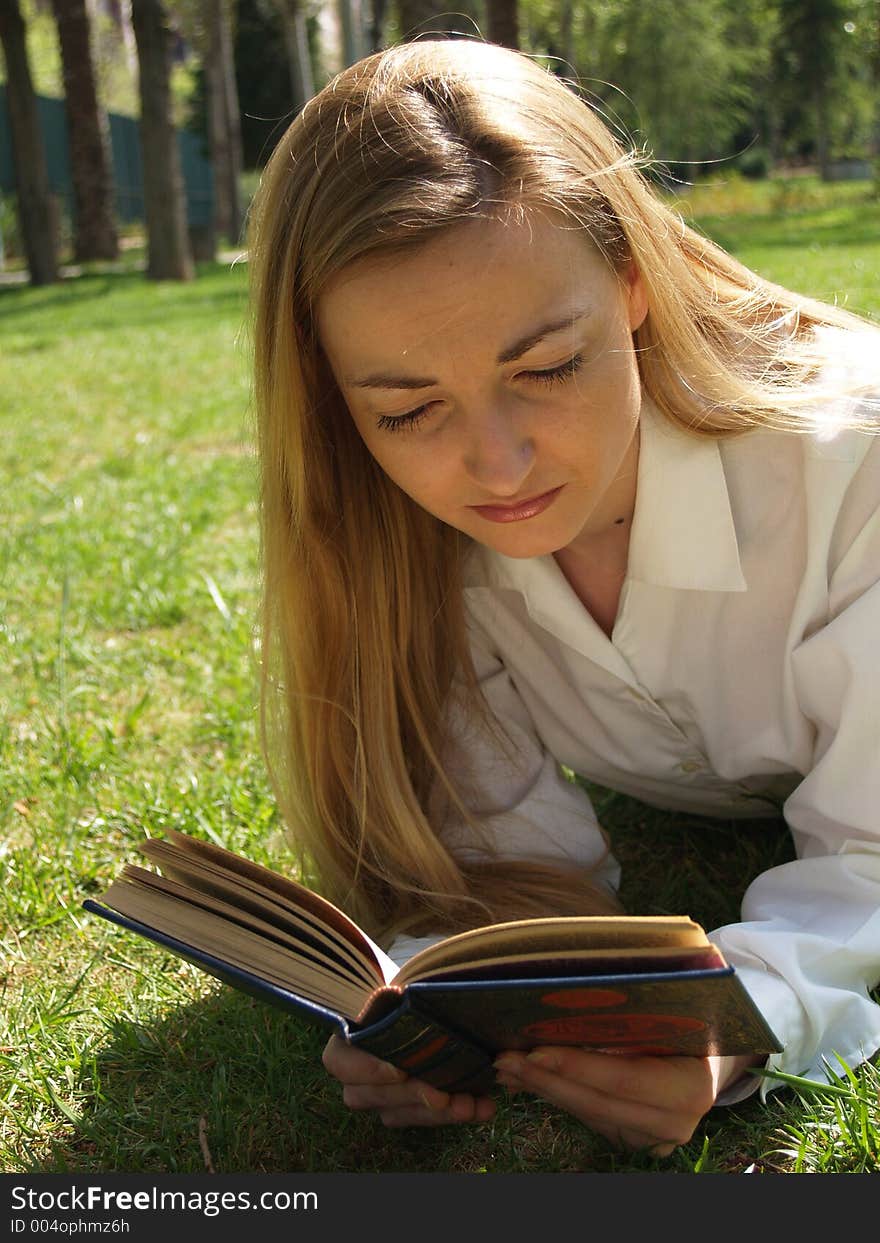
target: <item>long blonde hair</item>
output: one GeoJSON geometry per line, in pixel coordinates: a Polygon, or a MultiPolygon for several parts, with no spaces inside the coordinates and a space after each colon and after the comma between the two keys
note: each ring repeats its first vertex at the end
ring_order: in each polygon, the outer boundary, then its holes
{"type": "Polygon", "coordinates": [[[320,351],[313,309],[330,279],[355,259],[417,245],[460,222],[534,210],[559,212],[589,236],[617,272],[634,260],[645,284],[650,312],[634,337],[643,387],[666,416],[698,435],[728,435],[756,425],[801,429],[811,404],[818,358],[813,330],[817,325],[853,326],[854,318],[766,283],[684,224],[649,188],[636,154],[623,150],[595,114],[565,84],[521,54],[473,40],[411,42],[371,56],[341,73],[310,102],[282,137],[264,173],[252,213],[250,248],[254,313],[255,393],[261,473],[265,743],[282,812],[301,847],[312,880],[378,936],[396,929],[458,928],[523,915],[612,909],[612,899],[583,876],[536,864],[462,864],[445,848],[424,809],[438,789],[453,811],[479,827],[444,771],[444,719],[457,671],[474,712],[483,712],[468,652],[461,575],[468,540],[418,508],[377,466],[361,442],[320,351]]]}

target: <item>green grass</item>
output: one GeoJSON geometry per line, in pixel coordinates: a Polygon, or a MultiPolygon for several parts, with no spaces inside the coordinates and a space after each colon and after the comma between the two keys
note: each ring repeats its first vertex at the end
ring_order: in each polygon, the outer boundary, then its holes
{"type": "Polygon", "coordinates": [[[698,187],[682,196],[678,203],[688,221],[695,220],[701,230],[738,256],[747,266],[783,286],[843,306],[857,313],[880,317],[880,284],[880,198],[872,196],[871,186],[863,181],[824,184],[813,176],[766,182],[751,182],[730,173],[698,187]]]}
{"type": "MultiPolygon", "coordinates": [[[[244,269],[207,266],[192,286],[151,285],[136,273],[85,276],[51,289],[0,289],[0,924],[0,1171],[195,1172],[204,1169],[201,1127],[217,1171],[443,1170],[476,1171],[671,1170],[681,1172],[877,1169],[878,1161],[877,1067],[842,1074],[837,1093],[816,1093],[806,1086],[709,1114],[691,1141],[666,1162],[615,1152],[561,1113],[521,1098],[503,1102],[495,1123],[479,1128],[386,1132],[373,1118],[349,1113],[319,1064],[322,1037],[288,1017],[214,984],[185,964],[80,912],[82,898],[99,894],[144,836],[173,826],[210,837],[280,867],[289,859],[260,758],[256,725],[254,622],[258,584],[254,462],[249,448],[244,269]]],[[[848,291],[858,308],[880,315],[880,290],[854,275],[880,269],[880,206],[860,187],[801,186],[782,217],[773,198],[794,190],[736,184],[691,195],[700,225],[772,278],[827,297],[848,291]]],[[[787,834],[779,821],[735,824],[657,813],[632,800],[593,790],[624,866],[624,897],[632,909],[685,909],[710,926],[736,917],[737,898],[754,872],[790,856],[787,834]]]]}

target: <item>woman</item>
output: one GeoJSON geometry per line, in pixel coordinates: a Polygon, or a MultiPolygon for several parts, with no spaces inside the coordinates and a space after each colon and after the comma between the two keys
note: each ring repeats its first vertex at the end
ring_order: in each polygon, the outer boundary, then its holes
{"type": "MultiPolygon", "coordinates": [[[[769,1066],[819,1077],[832,1050],[855,1062],[880,1046],[880,1009],[867,995],[880,976],[880,862],[876,629],[880,616],[880,449],[873,431],[880,378],[876,332],[856,318],[767,284],[689,228],[653,195],[637,166],[575,94],[521,54],[458,39],[402,45],[348,68],[308,105],[279,144],[263,178],[253,221],[256,387],[262,481],[266,737],[281,804],[322,889],[404,958],[427,937],[509,917],[613,910],[615,867],[584,791],[561,777],[558,766],[663,807],[725,816],[762,816],[782,800],[799,859],[756,878],[744,900],[743,921],[713,934],[786,1047],[769,1066]]],[[[615,1058],[574,1048],[499,1058],[499,1080],[554,1102],[613,1140],[665,1154],[685,1140],[712,1103],[743,1098],[757,1083],[744,1058],[615,1058]]],[[[488,1119],[492,1101],[442,1093],[332,1039],[324,1055],[351,1108],[376,1109],[389,1126],[488,1119]]]]}

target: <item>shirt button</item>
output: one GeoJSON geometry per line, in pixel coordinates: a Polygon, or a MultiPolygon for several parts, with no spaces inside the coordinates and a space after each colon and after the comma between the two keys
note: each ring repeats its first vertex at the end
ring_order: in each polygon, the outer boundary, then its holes
{"type": "Polygon", "coordinates": [[[704,766],[701,762],[693,760],[686,761],[683,761],[679,766],[680,771],[687,773],[693,773],[702,770],[704,766]]]}

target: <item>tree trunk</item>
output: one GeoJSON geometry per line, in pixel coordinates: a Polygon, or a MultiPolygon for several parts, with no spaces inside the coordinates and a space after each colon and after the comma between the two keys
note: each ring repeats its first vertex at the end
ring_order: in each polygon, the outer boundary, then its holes
{"type": "Polygon", "coordinates": [[[387,8],[387,0],[372,0],[370,11],[370,17],[368,31],[369,52],[379,52],[384,45],[384,31],[387,8]]]}
{"type": "Polygon", "coordinates": [[[242,166],[242,151],[239,104],[234,72],[231,14],[226,0],[206,0],[204,13],[207,38],[205,69],[208,99],[208,124],[215,192],[214,224],[216,233],[235,245],[239,243],[242,226],[242,214],[239,182],[242,166]]]}
{"type": "Polygon", "coordinates": [[[518,23],[517,0],[486,0],[487,35],[490,42],[502,45],[512,49],[519,49],[519,32],[518,23]]]}
{"type": "Polygon", "coordinates": [[[821,179],[826,182],[831,180],[828,113],[828,101],[826,84],[819,82],[814,85],[813,93],[816,134],[816,150],[818,166],[821,179]]]}
{"type": "Polygon", "coordinates": [[[873,158],[874,182],[874,196],[880,199],[880,0],[874,0],[873,29],[872,78],[875,104],[874,109],[873,158]]]}
{"type": "Polygon", "coordinates": [[[342,36],[343,60],[345,66],[356,63],[363,55],[363,43],[360,0],[337,0],[342,36]]]}
{"type": "Polygon", "coordinates": [[[561,51],[561,55],[566,67],[574,71],[575,65],[574,38],[574,19],[573,0],[562,0],[559,11],[561,51]]]}
{"type": "Polygon", "coordinates": [[[468,15],[469,5],[459,3],[454,6],[454,10],[442,0],[397,0],[400,34],[403,41],[419,38],[461,34],[475,35],[477,31],[474,18],[468,15]]]}
{"type": "Polygon", "coordinates": [[[315,94],[314,80],[307,34],[306,15],[303,10],[301,0],[277,0],[279,10],[282,18],[289,71],[293,107],[298,113],[315,94]]]}
{"type": "Polygon", "coordinates": [[[85,0],[52,0],[58,30],[64,81],[70,164],[74,204],[74,253],[76,261],[111,260],[118,257],[118,241],[115,217],[115,200],[107,118],[99,107],[91,49],[89,20],[85,0]]]}
{"type": "Polygon", "coordinates": [[[6,66],[7,96],[20,228],[31,283],[38,286],[58,281],[58,273],[51,198],[44,145],[27,56],[24,23],[16,0],[0,0],[0,35],[6,66]]]}
{"type": "Polygon", "coordinates": [[[772,84],[766,98],[767,149],[768,155],[768,171],[771,173],[778,168],[782,158],[782,129],[778,96],[772,84]]]}
{"type": "Polygon", "coordinates": [[[138,53],[141,112],[140,129],[142,150],[145,212],[148,241],[147,277],[157,280],[190,280],[195,276],[188,235],[185,192],[179,152],[171,112],[170,75],[171,32],[160,0],[132,0],[132,17],[138,53]]]}

